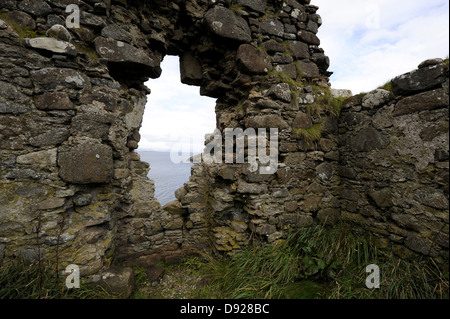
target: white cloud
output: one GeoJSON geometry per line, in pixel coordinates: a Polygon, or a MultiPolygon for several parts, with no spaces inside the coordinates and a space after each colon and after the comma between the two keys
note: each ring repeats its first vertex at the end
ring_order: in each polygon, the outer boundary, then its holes
{"type": "Polygon", "coordinates": [[[330,57],[331,63],[330,71],[334,72],[330,79],[333,87],[350,89],[355,93],[372,90],[394,77],[417,68],[418,64],[426,59],[438,57],[445,58],[449,52],[449,5],[447,0],[398,0],[394,1],[382,0],[363,1],[347,0],[315,0],[314,4],[320,7],[318,13],[322,16],[323,23],[318,35],[326,54],[330,57]]]}
{"type": "Polygon", "coordinates": [[[181,83],[180,78],[178,57],[170,56],[166,56],[161,66],[163,71],[160,78],[148,81],[146,84],[151,90],[151,94],[146,98],[148,99],[140,132],[142,137],[139,146],[140,150],[148,149],[162,151],[169,151],[180,143],[190,142],[192,148],[192,152],[200,152],[202,148],[205,134],[213,132],[216,126],[215,107],[215,99],[200,96],[199,91],[199,87],[185,85],[181,83]]]}

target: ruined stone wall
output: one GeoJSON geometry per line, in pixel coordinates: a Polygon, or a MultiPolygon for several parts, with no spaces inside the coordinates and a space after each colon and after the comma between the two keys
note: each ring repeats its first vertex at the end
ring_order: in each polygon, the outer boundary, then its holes
{"type": "MultiPolygon", "coordinates": [[[[342,128],[347,108],[338,123],[340,106],[331,95],[328,80],[329,59],[324,54],[316,34],[322,22],[316,7],[307,1],[219,0],[174,1],[114,0],[95,1],[87,0],[0,0],[0,261],[16,258],[58,260],[61,268],[69,264],[78,264],[83,275],[95,274],[113,263],[151,265],[161,260],[176,261],[186,254],[201,251],[228,253],[246,246],[252,238],[272,243],[285,238],[290,229],[321,223],[335,223],[342,217],[360,216],[358,209],[351,211],[343,190],[352,191],[369,201],[360,205],[374,208],[370,191],[391,187],[367,182],[375,179],[360,176],[357,159],[368,161],[365,142],[355,157],[341,140],[358,133],[354,127],[342,128]],[[142,162],[136,152],[140,138],[139,131],[149,89],[143,85],[148,78],[157,78],[161,73],[160,63],[166,54],[180,56],[182,83],[199,86],[200,94],[216,98],[217,127],[223,134],[226,128],[278,128],[278,162],[275,174],[260,174],[246,163],[201,163],[193,167],[190,181],[176,191],[177,200],[162,207],[154,197],[154,184],[146,177],[150,164],[142,162]],[[80,28],[68,28],[67,21],[73,12],[65,10],[70,3],[80,7],[80,28]],[[358,183],[344,175],[345,167],[356,172],[358,183]]],[[[429,228],[437,234],[448,234],[448,209],[435,208],[444,216],[429,228]]],[[[438,191],[449,187],[442,179],[436,187],[431,170],[426,180],[419,181],[438,191]]],[[[373,108],[354,108],[360,115],[372,116],[373,108]]],[[[435,147],[444,158],[448,138],[435,147]]],[[[414,218],[399,203],[399,217],[414,218]]],[[[378,176],[381,160],[373,161],[373,176],[378,176]]],[[[386,125],[385,135],[398,136],[393,127],[386,125]]],[[[400,243],[406,235],[398,232],[392,239],[400,243]]],[[[372,127],[368,133],[377,136],[382,127],[372,127]]],[[[430,115],[430,122],[440,120],[430,115]]],[[[421,146],[429,144],[416,144],[419,154],[421,146]]],[[[399,228],[411,227],[400,223],[399,228]]],[[[388,219],[379,222],[388,225],[388,219]]]]}
{"type": "Polygon", "coordinates": [[[394,250],[398,255],[405,257],[415,253],[433,257],[439,260],[448,260],[449,234],[448,170],[449,166],[449,127],[448,66],[440,59],[423,61],[418,69],[395,78],[390,83],[390,91],[378,89],[364,95],[354,96],[345,102],[339,122],[340,174],[341,179],[340,192],[342,207],[342,217],[375,234],[379,246],[394,250]]]}

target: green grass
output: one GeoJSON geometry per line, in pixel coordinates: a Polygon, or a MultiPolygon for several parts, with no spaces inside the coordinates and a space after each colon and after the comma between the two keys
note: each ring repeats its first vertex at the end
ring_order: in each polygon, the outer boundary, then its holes
{"type": "Polygon", "coordinates": [[[28,264],[20,260],[6,264],[4,263],[0,268],[0,299],[111,299],[117,297],[105,291],[102,287],[81,283],[79,288],[68,289],[65,284],[65,275],[58,276],[55,270],[50,263],[46,262],[28,264]]]}
{"type": "Polygon", "coordinates": [[[392,81],[390,80],[388,81],[384,84],[382,86],[378,87],[378,89],[382,89],[386,90],[390,92],[395,96],[397,95],[394,92],[392,85],[392,81]]]}
{"type": "MultiPolygon", "coordinates": [[[[306,227],[291,231],[286,238],[270,245],[256,240],[249,246],[230,257],[222,257],[209,255],[188,257],[180,264],[163,264],[165,275],[176,273],[172,278],[172,285],[165,290],[159,287],[149,287],[145,268],[134,267],[136,283],[138,288],[133,296],[135,299],[158,298],[167,298],[168,294],[174,298],[186,297],[200,299],[228,298],[233,299],[381,299],[449,299],[449,279],[448,268],[439,266],[430,258],[405,259],[394,256],[387,251],[376,248],[371,237],[353,230],[350,225],[344,223],[331,226],[320,226],[306,227]],[[368,264],[377,264],[380,268],[380,289],[369,289],[364,285],[368,274],[365,269],[368,264]],[[146,284],[147,290],[138,289],[146,284]],[[202,279],[202,283],[198,284],[197,278],[202,279]]],[[[46,262],[29,264],[21,262],[2,264],[0,271],[0,299],[110,299],[118,297],[106,292],[103,288],[82,282],[80,289],[66,289],[65,284],[65,276],[56,277],[54,266],[46,262]]]]}
{"type": "Polygon", "coordinates": [[[444,274],[432,260],[404,260],[379,251],[372,243],[370,239],[352,231],[348,225],[343,224],[328,228],[319,226],[301,229],[289,235],[287,239],[278,245],[254,245],[228,259],[219,260],[210,257],[203,267],[203,271],[211,276],[210,290],[215,291],[218,298],[226,298],[251,299],[255,298],[312,299],[320,298],[325,299],[362,299],[379,298],[390,299],[421,298],[425,299],[448,298],[448,272],[444,274]],[[377,289],[370,289],[365,286],[365,280],[368,275],[365,271],[365,267],[373,263],[380,266],[381,287],[377,289]]]}
{"type": "Polygon", "coordinates": [[[313,124],[311,128],[305,129],[300,129],[294,128],[293,131],[293,135],[295,138],[302,139],[306,142],[308,143],[312,142],[317,141],[321,138],[322,128],[323,127],[322,123],[315,123],[317,124],[313,124]]]}

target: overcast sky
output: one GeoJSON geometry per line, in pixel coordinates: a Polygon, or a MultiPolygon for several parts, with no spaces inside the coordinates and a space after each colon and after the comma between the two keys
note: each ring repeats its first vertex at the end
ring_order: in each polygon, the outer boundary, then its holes
{"type": "MultiPolygon", "coordinates": [[[[320,7],[318,13],[322,16],[323,23],[318,33],[322,47],[331,60],[330,71],[334,72],[330,79],[333,88],[350,89],[354,94],[370,91],[382,85],[394,77],[417,68],[418,64],[428,58],[446,58],[449,54],[449,0],[372,0],[368,1],[352,0],[312,0],[312,4],[320,7]]],[[[185,145],[192,139],[192,152],[201,151],[204,135],[213,131],[215,127],[215,99],[199,96],[199,87],[183,85],[180,81],[178,57],[166,56],[162,65],[163,73],[159,79],[151,80],[146,84],[152,91],[148,99],[141,130],[141,139],[139,150],[149,149],[163,151],[177,149],[179,144],[185,145]]]]}

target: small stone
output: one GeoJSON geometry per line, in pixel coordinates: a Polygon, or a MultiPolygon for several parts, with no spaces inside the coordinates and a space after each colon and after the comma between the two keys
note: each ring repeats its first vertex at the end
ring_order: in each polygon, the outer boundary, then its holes
{"type": "Polygon", "coordinates": [[[124,299],[129,298],[134,290],[135,286],[134,272],[132,268],[126,267],[113,266],[95,276],[96,281],[94,281],[95,284],[100,286],[110,293],[117,294],[120,298],[124,299]]]}
{"type": "Polygon", "coordinates": [[[55,38],[45,37],[37,37],[39,38],[24,39],[25,45],[32,48],[37,49],[48,51],[59,54],[63,54],[71,56],[77,56],[77,51],[74,45],[66,41],[62,41],[55,38]]]}
{"type": "Polygon", "coordinates": [[[267,186],[264,184],[259,184],[249,183],[242,181],[238,184],[237,192],[239,193],[258,194],[262,194],[267,192],[267,186]]]}
{"type": "Polygon", "coordinates": [[[35,152],[30,153],[18,156],[16,160],[18,164],[34,165],[47,166],[55,166],[56,164],[57,150],[55,147],[54,149],[35,152]]]}
{"type": "Polygon", "coordinates": [[[391,207],[393,205],[392,198],[393,197],[391,192],[389,189],[385,188],[386,189],[377,190],[373,190],[369,191],[369,195],[371,199],[375,202],[378,207],[383,208],[391,207]]]}
{"type": "Polygon", "coordinates": [[[49,198],[39,203],[36,208],[39,210],[55,209],[56,208],[63,206],[65,202],[65,199],[63,198],[49,198]]]}
{"type": "Polygon", "coordinates": [[[163,206],[163,210],[166,211],[172,215],[177,216],[182,216],[186,214],[187,212],[187,210],[186,209],[182,207],[181,203],[177,200],[175,200],[169,202],[163,206]]]}
{"type": "Polygon", "coordinates": [[[62,25],[58,24],[54,24],[48,31],[47,29],[46,35],[47,37],[51,37],[56,39],[64,41],[69,42],[72,40],[72,37],[68,30],[62,25]]]}
{"type": "Polygon", "coordinates": [[[66,92],[46,92],[41,95],[36,95],[34,98],[34,102],[37,109],[44,110],[68,110],[76,108],[75,106],[68,96],[66,92]]]}

